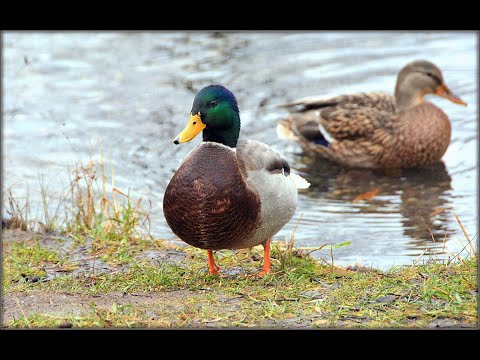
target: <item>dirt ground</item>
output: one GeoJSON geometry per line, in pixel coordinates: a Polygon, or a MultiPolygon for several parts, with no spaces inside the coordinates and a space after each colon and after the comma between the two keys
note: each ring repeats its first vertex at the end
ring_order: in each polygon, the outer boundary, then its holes
{"type": "MultiPolygon", "coordinates": [[[[30,292],[32,293],[16,292],[5,294],[3,301],[3,323],[8,323],[12,321],[35,313],[48,314],[52,316],[64,317],[68,315],[75,316],[81,316],[92,311],[92,303],[95,303],[95,308],[107,310],[112,308],[113,304],[122,305],[129,304],[142,307],[149,316],[150,320],[162,328],[181,326],[181,321],[172,320],[171,314],[180,313],[185,304],[185,300],[193,296],[199,296],[199,291],[179,290],[164,292],[152,292],[147,294],[125,293],[114,292],[89,296],[63,293],[30,292]]],[[[230,297],[225,296],[219,298],[222,307],[218,307],[218,302],[212,304],[206,299],[199,302],[197,306],[201,307],[207,311],[217,311],[218,318],[224,318],[235,312],[240,311],[242,303],[242,297],[230,297]]],[[[305,316],[289,319],[264,319],[254,327],[267,328],[311,328],[319,318],[314,316],[305,316]]],[[[429,328],[473,328],[472,324],[465,323],[451,319],[436,319],[426,326],[429,328]]],[[[212,320],[208,321],[198,318],[190,322],[189,327],[224,327],[229,325],[225,322],[212,320]]],[[[342,323],[338,323],[335,327],[342,327],[342,323]]]]}
{"type": "MultiPolygon", "coordinates": [[[[80,316],[92,310],[92,303],[95,303],[95,308],[106,309],[111,309],[113,304],[122,305],[128,304],[155,309],[150,311],[151,319],[154,320],[163,313],[169,312],[180,309],[186,298],[192,295],[190,290],[175,290],[166,292],[154,292],[145,294],[113,292],[105,294],[85,295],[51,292],[14,292],[5,295],[3,301],[3,322],[7,323],[13,320],[36,313],[55,315],[64,317],[66,315],[80,316]]],[[[227,310],[235,311],[235,307],[231,307],[227,310]]]]}

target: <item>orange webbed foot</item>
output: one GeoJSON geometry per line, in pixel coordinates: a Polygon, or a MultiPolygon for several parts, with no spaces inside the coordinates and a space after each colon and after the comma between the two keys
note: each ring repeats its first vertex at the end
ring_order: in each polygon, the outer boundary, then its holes
{"type": "Polygon", "coordinates": [[[264,277],[269,274],[270,274],[270,269],[266,270],[268,269],[262,269],[261,271],[253,275],[253,277],[264,277]]]}
{"type": "Polygon", "coordinates": [[[270,273],[271,272],[270,268],[271,264],[270,259],[270,247],[271,239],[269,239],[263,244],[264,248],[264,259],[263,266],[261,271],[253,275],[249,275],[249,277],[263,277],[270,273]]]}
{"type": "Polygon", "coordinates": [[[208,250],[208,258],[209,274],[214,275],[219,275],[220,268],[215,262],[212,250],[208,250]]]}

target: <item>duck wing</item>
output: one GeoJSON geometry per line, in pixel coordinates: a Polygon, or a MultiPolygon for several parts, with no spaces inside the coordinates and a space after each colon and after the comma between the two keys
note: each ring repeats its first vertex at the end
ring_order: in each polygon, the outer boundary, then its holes
{"type": "Polygon", "coordinates": [[[394,97],[383,93],[358,93],[360,94],[344,95],[326,99],[317,97],[305,98],[281,105],[292,112],[289,118],[292,130],[296,135],[300,135],[306,139],[321,145],[327,146],[333,141],[364,139],[372,136],[377,129],[388,130],[395,126],[397,115],[394,97]]]}
{"type": "Polygon", "coordinates": [[[285,158],[281,153],[264,143],[253,140],[238,140],[236,148],[237,154],[237,158],[239,161],[241,169],[245,174],[251,171],[263,169],[271,173],[282,173],[286,175],[290,174],[290,167],[287,160],[285,158]]]}
{"type": "Polygon", "coordinates": [[[359,93],[355,94],[349,94],[328,98],[321,96],[314,96],[298,99],[291,102],[280,104],[279,106],[287,108],[290,112],[304,112],[310,110],[325,108],[327,107],[340,105],[364,107],[387,111],[395,111],[395,98],[390,95],[382,93],[359,93]]]}
{"type": "Polygon", "coordinates": [[[300,176],[292,172],[288,162],[284,156],[279,152],[266,144],[255,140],[238,140],[236,148],[237,156],[242,174],[247,178],[251,172],[264,170],[270,174],[282,174],[286,177],[290,177],[295,184],[297,188],[308,188],[310,184],[300,176]]]}

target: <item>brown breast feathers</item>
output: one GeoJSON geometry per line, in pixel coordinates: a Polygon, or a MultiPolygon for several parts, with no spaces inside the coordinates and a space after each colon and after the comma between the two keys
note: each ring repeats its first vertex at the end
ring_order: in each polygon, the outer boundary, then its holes
{"type": "Polygon", "coordinates": [[[397,143],[393,146],[387,147],[380,162],[385,167],[412,167],[423,166],[434,163],[442,158],[448,147],[450,142],[451,130],[450,121],[443,111],[431,103],[426,102],[399,115],[398,129],[394,134],[394,138],[397,143]]]}
{"type": "Polygon", "coordinates": [[[223,146],[209,143],[202,143],[183,163],[172,178],[166,190],[163,204],[164,214],[167,221],[172,230],[180,239],[193,246],[204,249],[214,250],[235,248],[255,230],[259,223],[260,203],[258,194],[247,188],[239,170],[236,153],[223,146]]]}

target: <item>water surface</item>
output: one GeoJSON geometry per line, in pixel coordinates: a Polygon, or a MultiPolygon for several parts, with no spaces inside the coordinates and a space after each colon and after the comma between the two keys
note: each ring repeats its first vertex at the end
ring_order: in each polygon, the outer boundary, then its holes
{"type": "MultiPolygon", "coordinates": [[[[27,187],[32,207],[40,203],[38,174],[44,174],[50,188],[60,190],[68,184],[68,169],[80,161],[100,158],[100,147],[115,170],[116,186],[136,198],[141,197],[152,200],[152,223],[154,236],[175,239],[162,216],[162,201],[166,184],[188,151],[200,142],[201,137],[181,146],[172,145],[172,139],[186,124],[195,92],[204,86],[214,83],[226,85],[237,97],[241,112],[243,137],[264,141],[285,154],[292,167],[313,183],[310,188],[301,192],[297,212],[291,222],[275,236],[274,241],[284,241],[290,237],[301,214],[302,218],[295,234],[296,245],[312,247],[350,242],[349,246],[338,248],[333,251],[335,262],[340,265],[358,263],[384,268],[394,265],[411,264],[424,250],[458,252],[463,246],[464,238],[452,212],[458,214],[472,238],[477,230],[477,34],[473,32],[236,32],[219,33],[199,32],[111,32],[22,33],[6,32],[3,38],[3,183],[20,198],[25,196],[27,187]],[[303,154],[299,145],[277,138],[275,124],[288,114],[276,104],[305,96],[349,93],[363,91],[393,92],[397,72],[406,62],[426,58],[439,66],[449,87],[468,103],[468,107],[459,106],[437,97],[428,98],[446,112],[452,121],[452,141],[441,163],[428,169],[387,176],[371,171],[347,170],[303,154]],[[369,201],[352,202],[356,195],[374,188],[380,189],[378,195],[369,201]]],[[[312,254],[330,259],[329,251],[323,250],[312,254]]]]}

